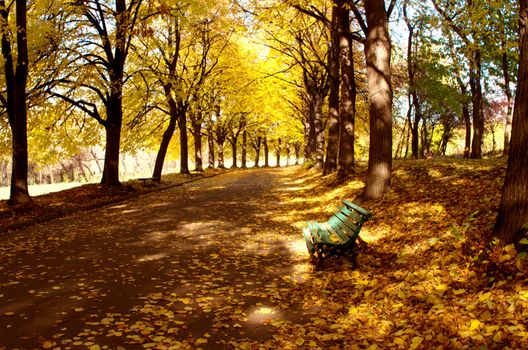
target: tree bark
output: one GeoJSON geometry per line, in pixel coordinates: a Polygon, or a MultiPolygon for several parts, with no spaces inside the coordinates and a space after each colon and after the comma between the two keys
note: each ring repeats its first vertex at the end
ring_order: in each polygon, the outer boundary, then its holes
{"type": "Polygon", "coordinates": [[[471,159],[478,159],[482,158],[482,145],[484,133],[484,126],[483,103],[481,81],[481,53],[479,49],[475,49],[473,52],[473,56],[470,64],[473,66],[470,70],[470,84],[472,96],[473,114],[473,137],[471,151],[471,159]]]}
{"type": "Polygon", "coordinates": [[[212,125],[209,125],[207,129],[207,133],[208,155],[208,167],[212,169],[215,167],[215,159],[214,142],[214,138],[212,125]]]}
{"type": "Polygon", "coordinates": [[[315,142],[316,150],[315,157],[316,169],[323,170],[324,162],[325,131],[323,125],[323,109],[325,96],[321,95],[321,94],[317,92],[313,94],[315,116],[314,120],[315,142]]]}
{"type": "Polygon", "coordinates": [[[232,149],[232,168],[238,168],[237,161],[237,139],[235,138],[234,140],[230,140],[230,142],[232,149]]]}
{"type": "Polygon", "coordinates": [[[281,147],[281,138],[279,138],[277,139],[276,156],[276,167],[280,167],[280,163],[281,147]]]}
{"type": "Polygon", "coordinates": [[[201,125],[197,124],[193,124],[193,133],[194,143],[195,167],[195,171],[202,172],[203,170],[202,148],[202,142],[201,125]]]}
{"type": "Polygon", "coordinates": [[[355,156],[354,152],[355,134],[356,96],[357,92],[356,87],[354,66],[353,53],[353,47],[350,30],[349,10],[345,8],[345,2],[340,0],[337,7],[338,15],[337,23],[339,30],[339,41],[341,78],[340,103],[339,109],[340,129],[339,144],[338,165],[337,170],[339,179],[355,173],[355,156]]]}
{"type": "Polygon", "coordinates": [[[217,137],[217,144],[218,162],[218,168],[222,168],[221,169],[225,168],[224,161],[224,145],[225,139],[218,139],[217,137]]]}
{"type": "Polygon", "coordinates": [[[324,162],[323,175],[329,174],[337,170],[337,162],[339,147],[339,134],[340,130],[339,109],[339,90],[340,80],[339,76],[340,70],[340,31],[338,27],[338,6],[334,6],[332,10],[332,17],[331,42],[328,49],[328,57],[330,74],[329,79],[330,88],[328,102],[329,115],[328,118],[328,136],[326,152],[326,156],[324,162]]]}
{"type": "Polygon", "coordinates": [[[242,139],[241,160],[241,167],[244,169],[248,168],[247,167],[247,132],[245,124],[243,127],[242,135],[242,139]]]}
{"type": "Polygon", "coordinates": [[[512,124],[512,131],[505,182],[502,191],[502,197],[494,230],[500,239],[501,244],[505,245],[516,242],[523,230],[522,227],[528,223],[528,123],[528,80],[528,0],[520,0],[519,17],[520,49],[517,88],[512,124]]]}
{"type": "Polygon", "coordinates": [[[315,120],[315,105],[311,97],[307,102],[307,116],[304,124],[305,136],[304,134],[305,141],[304,158],[310,160],[315,163],[316,161],[316,143],[315,120]]]}
{"type": "Polygon", "coordinates": [[[295,155],[296,159],[295,161],[295,165],[299,165],[300,157],[300,146],[301,148],[300,142],[295,142],[294,147],[295,155]]]}
{"type": "Polygon", "coordinates": [[[264,150],[264,154],[265,158],[264,167],[269,167],[269,149],[268,144],[267,137],[264,137],[263,140],[264,150]]]}
{"type": "Polygon", "coordinates": [[[27,44],[27,6],[25,0],[16,0],[16,25],[18,29],[16,33],[16,68],[14,68],[14,60],[9,35],[10,31],[8,27],[9,14],[4,0],[0,4],[0,15],[2,23],[2,53],[4,60],[4,72],[7,94],[7,103],[6,107],[12,138],[12,166],[9,205],[29,205],[33,203],[28,191],[28,152],[27,129],[27,113],[26,90],[28,75],[28,66],[29,62],[27,44]]]}
{"type": "Polygon", "coordinates": [[[169,108],[169,115],[170,113],[169,123],[166,129],[163,134],[162,138],[157,154],[154,168],[152,176],[154,178],[161,178],[164,162],[169,145],[175,131],[178,115],[177,107],[176,103],[172,97],[170,84],[165,84],[164,88],[165,94],[169,108]]]}
{"type": "Polygon", "coordinates": [[[255,167],[259,167],[260,154],[260,150],[262,141],[262,139],[259,135],[254,143],[255,157],[255,167]]]}
{"type": "Polygon", "coordinates": [[[362,201],[381,197],[385,193],[390,191],[391,185],[392,151],[392,93],[390,69],[391,44],[388,29],[388,21],[384,0],[367,0],[364,4],[367,21],[368,33],[365,44],[365,57],[366,57],[369,100],[370,136],[369,156],[366,186],[358,201],[362,201]]]}
{"type": "Polygon", "coordinates": [[[112,186],[120,186],[119,175],[120,137],[121,139],[122,113],[122,86],[121,79],[117,79],[114,83],[113,95],[108,101],[106,107],[107,118],[105,124],[104,123],[106,133],[105,154],[101,184],[112,186]]]}

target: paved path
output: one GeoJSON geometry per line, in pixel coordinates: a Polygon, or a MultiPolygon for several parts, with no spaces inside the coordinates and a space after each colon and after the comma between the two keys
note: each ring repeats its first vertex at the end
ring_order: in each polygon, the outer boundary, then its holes
{"type": "Polygon", "coordinates": [[[303,324],[311,314],[290,297],[303,275],[296,273],[298,265],[307,264],[306,252],[295,253],[294,247],[299,248],[299,230],[280,217],[288,214],[289,206],[282,201],[294,181],[295,171],[290,168],[239,171],[126,201],[116,205],[82,213],[15,232],[3,237],[0,243],[0,349],[67,348],[115,349],[158,348],[198,348],[213,349],[246,348],[251,343],[261,343],[275,335],[277,323],[286,321],[303,324]]]}

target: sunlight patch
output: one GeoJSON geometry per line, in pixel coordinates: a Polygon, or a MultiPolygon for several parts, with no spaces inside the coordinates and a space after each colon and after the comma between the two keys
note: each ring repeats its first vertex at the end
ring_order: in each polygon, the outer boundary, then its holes
{"type": "Polygon", "coordinates": [[[157,254],[153,254],[144,256],[138,259],[138,262],[145,262],[158,260],[163,258],[167,257],[167,253],[161,253],[157,254]]]}
{"type": "Polygon", "coordinates": [[[282,312],[275,308],[263,305],[256,307],[249,312],[248,317],[248,323],[265,323],[282,318],[282,312]]]}
{"type": "Polygon", "coordinates": [[[292,254],[297,255],[306,255],[307,253],[307,248],[304,239],[298,239],[293,241],[287,246],[292,254]]]}

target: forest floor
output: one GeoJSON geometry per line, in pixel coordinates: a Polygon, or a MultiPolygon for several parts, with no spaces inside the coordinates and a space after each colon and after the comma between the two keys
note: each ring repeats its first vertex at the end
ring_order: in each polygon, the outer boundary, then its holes
{"type": "MultiPolygon", "coordinates": [[[[240,170],[141,195],[103,207],[79,211],[63,218],[0,234],[0,349],[141,349],[320,349],[521,349],[528,344],[528,276],[523,253],[519,254],[510,246],[503,250],[490,250],[489,238],[499,201],[505,165],[502,159],[478,160],[430,160],[394,162],[393,190],[381,199],[363,205],[373,212],[373,219],[365,224],[361,232],[357,268],[345,257],[330,258],[318,269],[311,263],[300,231],[306,220],[326,221],[342,198],[352,199],[361,193],[363,173],[339,186],[334,178],[296,167],[240,170]]],[[[52,195],[64,202],[91,202],[69,191],[52,195]]],[[[19,212],[11,222],[25,218],[19,212]]]]}

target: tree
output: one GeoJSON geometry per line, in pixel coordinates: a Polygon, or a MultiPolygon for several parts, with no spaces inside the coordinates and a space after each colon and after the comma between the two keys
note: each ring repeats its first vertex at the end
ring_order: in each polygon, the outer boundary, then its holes
{"type": "Polygon", "coordinates": [[[6,81],[7,96],[2,102],[6,106],[9,124],[11,129],[12,145],[12,170],[9,205],[27,205],[33,203],[28,191],[28,157],[26,89],[27,85],[29,60],[28,56],[27,33],[27,6],[25,0],[16,0],[16,58],[13,54],[13,44],[9,24],[9,11],[4,0],[0,0],[0,28],[2,32],[2,54],[4,61],[4,74],[6,81]]]}
{"type": "Polygon", "coordinates": [[[346,1],[337,1],[336,7],[337,15],[337,24],[339,36],[339,54],[340,76],[340,93],[339,116],[340,123],[339,138],[338,164],[337,169],[339,178],[343,178],[355,172],[355,149],[354,145],[355,141],[356,97],[357,92],[355,76],[353,46],[353,36],[350,30],[350,11],[346,6],[346,1]]]}
{"type": "Polygon", "coordinates": [[[527,154],[528,146],[528,100],[525,96],[528,96],[528,0],[519,0],[519,34],[520,52],[516,94],[512,124],[512,131],[505,182],[502,191],[502,197],[494,230],[504,245],[513,243],[519,238],[522,228],[526,229],[528,221],[528,158],[527,154]]]}
{"type": "Polygon", "coordinates": [[[384,0],[364,0],[364,6],[366,21],[364,21],[358,9],[352,1],[351,5],[357,20],[366,35],[364,50],[367,69],[367,74],[369,98],[369,112],[370,134],[368,169],[365,189],[357,201],[361,202],[366,200],[378,198],[391,189],[392,152],[392,90],[390,68],[391,44],[388,28],[388,19],[395,3],[393,0],[386,11],[384,0]]]}
{"type": "Polygon", "coordinates": [[[471,158],[478,159],[482,157],[482,146],[484,131],[483,98],[481,79],[482,77],[482,35],[484,32],[482,26],[485,22],[486,10],[479,0],[466,0],[463,6],[465,10],[458,14],[458,4],[447,3],[440,3],[439,0],[432,0],[434,7],[448,25],[457,35],[463,43],[469,66],[470,85],[472,101],[473,133],[473,137],[471,147],[471,158]]]}
{"type": "Polygon", "coordinates": [[[110,3],[100,0],[80,0],[73,2],[73,10],[71,14],[71,25],[75,26],[77,38],[65,42],[63,48],[73,63],[73,69],[64,69],[63,76],[50,86],[50,94],[71,104],[99,122],[105,128],[105,156],[103,172],[101,183],[112,186],[120,186],[119,175],[119,162],[121,135],[123,120],[123,91],[126,80],[125,64],[132,44],[142,0],[132,0],[127,4],[127,0],[116,0],[110,3]],[[99,102],[104,106],[104,114],[99,111],[99,102]]]}

